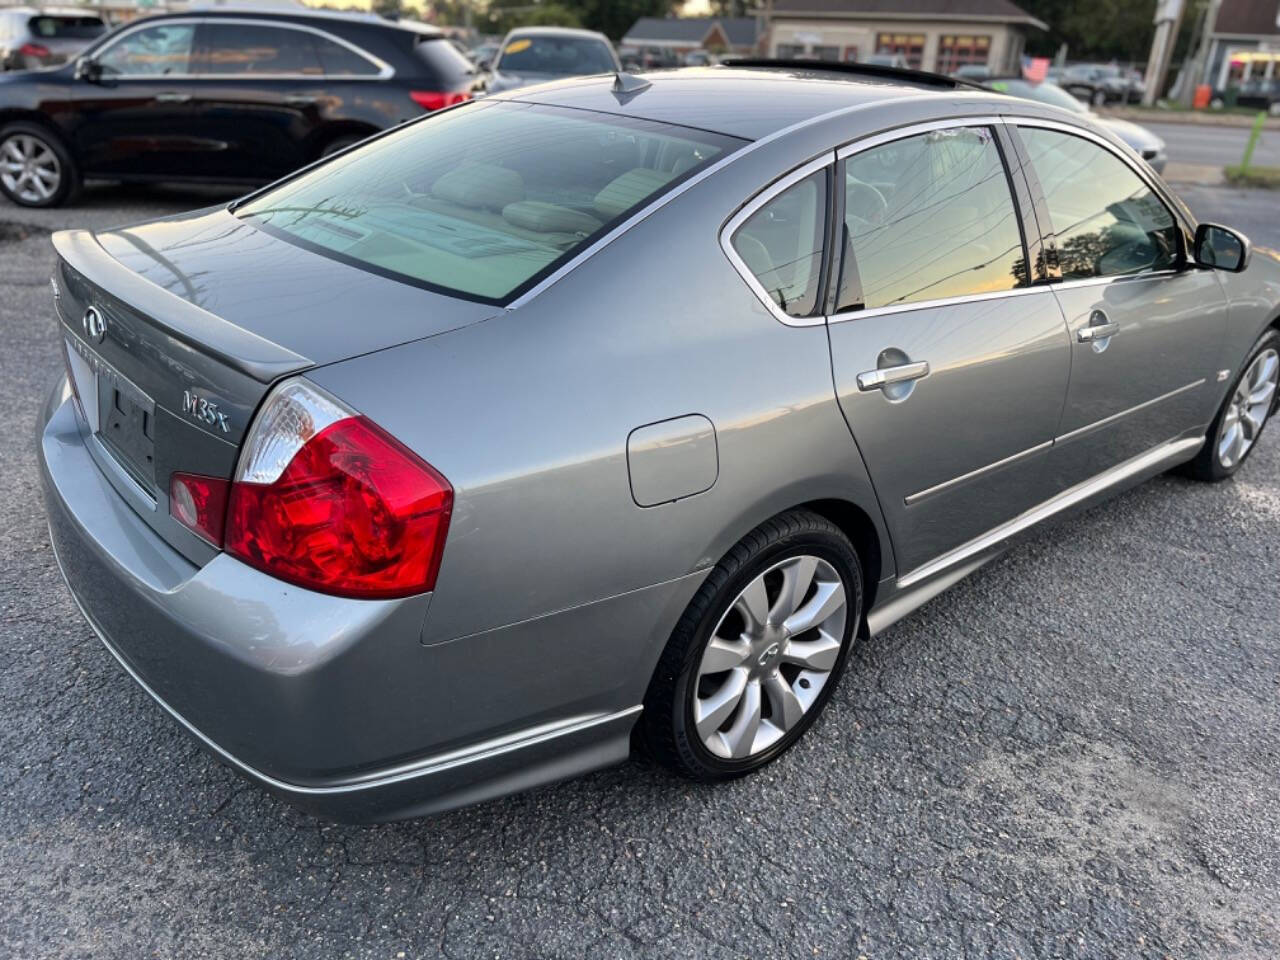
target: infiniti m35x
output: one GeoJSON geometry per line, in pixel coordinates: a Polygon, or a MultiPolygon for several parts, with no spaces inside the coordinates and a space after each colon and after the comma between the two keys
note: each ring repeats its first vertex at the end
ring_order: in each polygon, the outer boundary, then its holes
{"type": "Polygon", "coordinates": [[[130,674],[213,753],[281,796],[332,817],[366,820],[422,815],[620,762],[635,743],[687,776],[716,781],[754,770],[785,752],[823,711],[854,643],[877,633],[986,561],[1020,532],[1173,467],[1216,481],[1242,468],[1275,407],[1280,361],[1280,262],[1230,229],[1198,222],[1135,153],[1079,115],[918,75],[852,77],[796,68],[742,66],[570,80],[463,104],[393,130],[229,205],[114,230],[57,233],[53,292],[68,371],[44,407],[40,455],[52,542],[70,588],[92,626],[130,674]]]}

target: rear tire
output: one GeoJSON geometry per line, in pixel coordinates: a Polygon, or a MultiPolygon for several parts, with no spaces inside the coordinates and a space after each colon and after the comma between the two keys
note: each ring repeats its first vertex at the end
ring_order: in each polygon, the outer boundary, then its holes
{"type": "Polygon", "coordinates": [[[79,170],[66,147],[58,136],[39,124],[19,121],[4,126],[0,131],[0,190],[12,203],[31,208],[48,208],[64,204],[78,193],[81,183],[79,170]]]}
{"type": "Polygon", "coordinates": [[[1196,457],[1186,465],[1184,472],[1193,478],[1208,482],[1218,482],[1234,475],[1255,449],[1265,427],[1280,406],[1280,390],[1276,387],[1280,379],[1280,331],[1272,329],[1265,332],[1253,346],[1225,398],[1206,435],[1206,442],[1196,457]]]}
{"type": "Polygon", "coordinates": [[[637,734],[655,759],[686,777],[709,782],[736,778],[766,765],[791,747],[823,711],[837,683],[862,617],[862,572],[858,555],[847,537],[831,522],[812,512],[797,509],[765,522],[736,544],[707,577],[676,626],[650,684],[637,734]]]}

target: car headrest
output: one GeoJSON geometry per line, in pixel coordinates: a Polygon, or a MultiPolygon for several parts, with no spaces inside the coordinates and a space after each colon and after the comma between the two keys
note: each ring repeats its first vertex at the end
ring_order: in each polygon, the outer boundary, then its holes
{"type": "Polygon", "coordinates": [[[603,225],[600,220],[590,215],[561,205],[540,201],[524,200],[506,205],[502,210],[503,218],[513,225],[539,233],[559,233],[592,234],[603,225]]]}
{"type": "Polygon", "coordinates": [[[518,172],[494,165],[479,163],[465,163],[440,176],[431,187],[432,196],[469,208],[500,211],[509,204],[523,200],[525,194],[524,181],[518,172]]]}
{"type": "Polygon", "coordinates": [[[675,173],[644,168],[635,168],[614,179],[597,194],[594,201],[594,208],[609,220],[628,210],[673,179],[675,173]]]}

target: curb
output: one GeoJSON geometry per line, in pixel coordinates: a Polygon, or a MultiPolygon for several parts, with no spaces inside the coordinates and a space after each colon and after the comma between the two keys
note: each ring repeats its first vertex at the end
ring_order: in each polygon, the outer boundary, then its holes
{"type": "MultiPolygon", "coordinates": [[[[1205,110],[1195,111],[1185,111],[1150,109],[1138,109],[1130,107],[1095,108],[1100,115],[1142,123],[1157,123],[1244,128],[1252,128],[1255,116],[1214,112],[1205,110]]],[[[1264,124],[1264,129],[1280,130],[1280,117],[1268,117],[1264,124]]]]}

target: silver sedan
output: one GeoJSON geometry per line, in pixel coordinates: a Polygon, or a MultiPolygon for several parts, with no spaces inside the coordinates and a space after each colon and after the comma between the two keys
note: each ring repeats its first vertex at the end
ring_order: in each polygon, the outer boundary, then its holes
{"type": "Polygon", "coordinates": [[[1199,222],[1129,147],[1070,113],[929,78],[725,67],[631,77],[581,79],[489,97],[401,126],[229,205],[112,230],[57,233],[52,303],[68,371],[45,405],[38,442],[53,548],[83,614],[124,668],[208,749],[267,788],[322,814],[360,821],[422,815],[621,762],[636,745],[690,778],[722,780],[751,772],[785,753],[822,713],[855,644],[867,642],[1036,526],[1174,467],[1213,482],[1242,470],[1275,408],[1280,364],[1280,262],[1229,228],[1199,222]]]}

